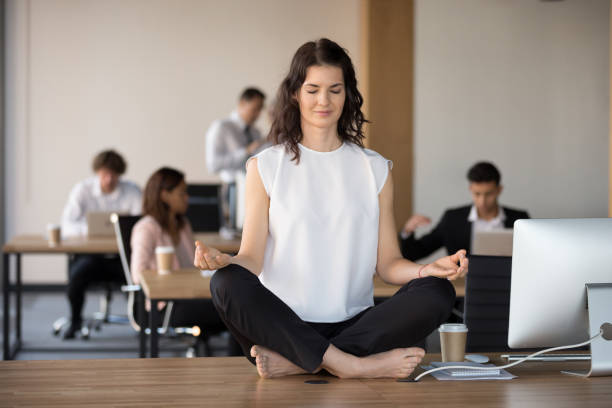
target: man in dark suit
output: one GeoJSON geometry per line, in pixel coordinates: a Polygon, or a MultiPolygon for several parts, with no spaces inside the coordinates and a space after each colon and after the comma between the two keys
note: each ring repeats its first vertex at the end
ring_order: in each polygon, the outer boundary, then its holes
{"type": "Polygon", "coordinates": [[[415,239],[414,232],[417,228],[430,224],[431,220],[427,217],[422,215],[413,215],[406,223],[400,235],[400,246],[404,257],[414,261],[425,257],[444,246],[450,255],[461,249],[466,249],[470,254],[474,232],[509,228],[513,228],[514,222],[518,219],[530,218],[527,212],[500,206],[498,202],[498,196],[502,193],[501,176],[498,170],[492,163],[480,162],[470,168],[467,175],[469,186],[473,201],[472,205],[446,210],[440,221],[430,233],[419,239],[415,239]]]}

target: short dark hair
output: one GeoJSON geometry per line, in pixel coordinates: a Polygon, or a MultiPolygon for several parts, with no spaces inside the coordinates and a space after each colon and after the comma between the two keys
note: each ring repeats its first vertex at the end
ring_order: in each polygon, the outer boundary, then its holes
{"type": "Polygon", "coordinates": [[[123,158],[120,154],[113,150],[106,150],[97,154],[94,158],[92,163],[92,167],[95,172],[103,168],[110,170],[120,175],[124,174],[127,168],[127,164],[123,158]]]}
{"type": "Polygon", "coordinates": [[[248,87],[250,88],[247,88],[241,93],[240,100],[250,101],[256,98],[260,98],[265,101],[265,95],[262,91],[258,89],[253,87],[248,87]]]}
{"type": "Polygon", "coordinates": [[[489,162],[478,162],[471,167],[467,174],[468,181],[474,183],[490,182],[494,182],[499,186],[501,179],[501,175],[495,165],[489,162]]]}

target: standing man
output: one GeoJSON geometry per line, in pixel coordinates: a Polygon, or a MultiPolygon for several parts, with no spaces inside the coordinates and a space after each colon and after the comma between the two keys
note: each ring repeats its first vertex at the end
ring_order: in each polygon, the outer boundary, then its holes
{"type": "Polygon", "coordinates": [[[428,234],[419,239],[415,239],[414,232],[419,227],[428,225],[432,222],[428,217],[421,215],[413,215],[406,223],[400,234],[400,244],[403,257],[414,261],[425,257],[444,246],[450,255],[460,249],[465,248],[470,254],[475,231],[487,231],[499,229],[512,228],[514,223],[517,219],[530,218],[526,211],[499,206],[498,199],[503,190],[500,172],[491,162],[478,162],[470,168],[467,175],[472,201],[472,205],[446,210],[437,226],[428,234]]]}
{"type": "MultiPolygon", "coordinates": [[[[125,173],[127,165],[122,156],[113,150],[105,150],[95,156],[92,165],[95,176],[78,183],[72,190],[63,212],[61,226],[63,236],[86,236],[88,232],[86,217],[87,212],[115,212],[136,215],[141,213],[142,205],[141,191],[137,184],[119,179],[125,173]]],[[[70,258],[69,265],[69,280],[67,293],[71,309],[71,324],[63,334],[63,339],[72,339],[81,328],[82,322],[81,314],[85,299],[85,292],[88,285],[93,282],[115,281],[121,283],[125,282],[121,264],[118,256],[82,255],[75,255],[70,258]]]]}
{"type": "Polygon", "coordinates": [[[265,141],[260,132],[253,126],[263,109],[265,97],[263,92],[255,88],[247,88],[241,94],[237,107],[227,119],[218,120],[212,123],[206,135],[206,162],[209,172],[219,174],[223,184],[223,189],[222,193],[224,216],[230,218],[223,220],[223,230],[231,232],[236,229],[236,179],[239,174],[245,172],[246,160],[262,147],[265,141]]]}

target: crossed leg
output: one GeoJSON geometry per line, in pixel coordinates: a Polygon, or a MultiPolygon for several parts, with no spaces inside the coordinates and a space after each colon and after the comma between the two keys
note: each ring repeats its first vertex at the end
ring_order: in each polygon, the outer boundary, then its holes
{"type": "Polygon", "coordinates": [[[449,316],[454,299],[454,290],[448,281],[431,278],[420,279],[409,283],[403,287],[389,300],[368,310],[358,320],[331,339],[325,338],[307,323],[303,321],[283,302],[262,285],[257,277],[247,270],[237,265],[230,265],[216,272],[211,281],[213,302],[227,326],[241,344],[244,352],[256,366],[261,378],[271,378],[297,374],[312,373],[324,369],[341,378],[371,378],[386,377],[399,378],[409,376],[424,356],[424,350],[416,347],[404,347],[418,342],[449,316]]]}

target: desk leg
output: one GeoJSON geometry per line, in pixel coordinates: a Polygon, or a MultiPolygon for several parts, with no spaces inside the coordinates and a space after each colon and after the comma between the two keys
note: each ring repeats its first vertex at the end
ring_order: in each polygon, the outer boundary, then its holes
{"type": "Polygon", "coordinates": [[[3,360],[11,360],[10,345],[10,335],[9,331],[10,327],[10,291],[9,287],[10,283],[10,269],[9,271],[10,263],[10,255],[4,252],[3,257],[3,271],[2,269],[3,281],[2,285],[3,287],[3,360]]]}
{"type": "Polygon", "coordinates": [[[142,291],[138,291],[136,294],[138,307],[137,314],[138,312],[138,321],[140,322],[139,343],[139,358],[146,358],[146,329],[146,323],[144,317],[146,316],[145,305],[145,297],[142,291]]]}
{"type": "Polygon", "coordinates": [[[21,254],[17,253],[16,256],[16,314],[16,331],[17,347],[20,348],[21,346],[22,332],[22,287],[21,264],[21,254]]]}
{"type": "Polygon", "coordinates": [[[159,357],[158,352],[158,340],[157,323],[159,319],[158,301],[151,299],[151,309],[149,314],[150,338],[150,357],[155,358],[159,357]]]}

